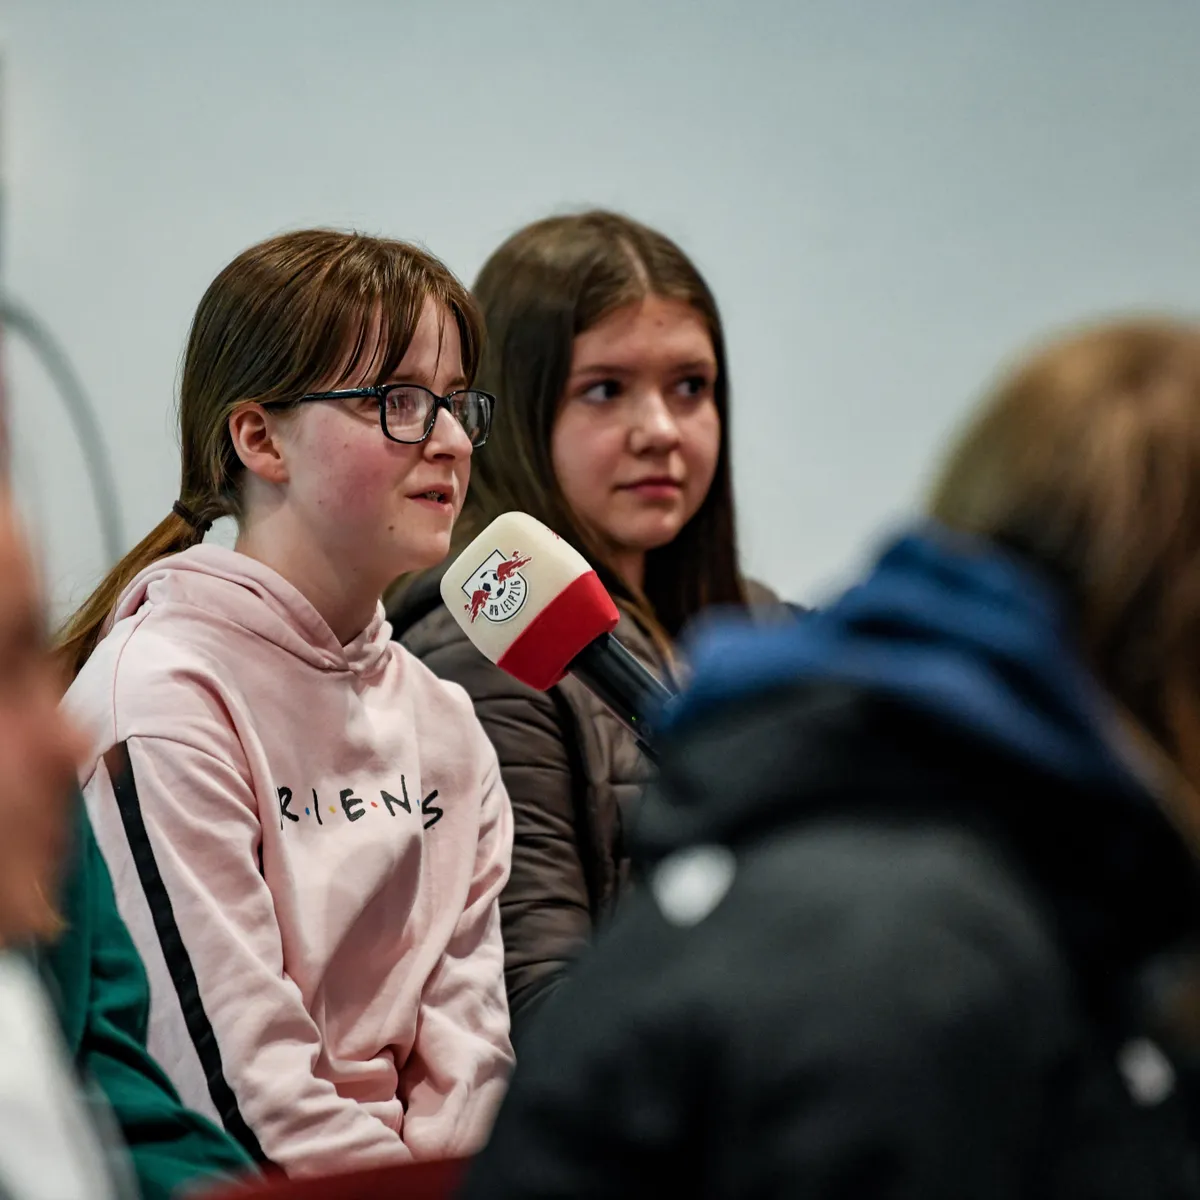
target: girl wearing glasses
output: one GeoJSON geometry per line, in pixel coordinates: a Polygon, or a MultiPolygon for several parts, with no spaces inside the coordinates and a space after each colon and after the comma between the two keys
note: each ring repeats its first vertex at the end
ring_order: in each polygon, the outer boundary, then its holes
{"type": "MultiPolygon", "coordinates": [[[[722,328],[715,301],[695,266],[667,237],[619,215],[595,212],[544,220],[521,230],[492,255],[474,286],[489,332],[478,379],[504,395],[488,454],[479,462],[455,540],[465,542],[503,510],[524,510],[547,524],[592,560],[624,614],[616,635],[660,675],[668,674],[673,639],[703,608],[772,598],[742,578],[738,563],[728,441],[728,384],[722,328]]],[[[405,585],[393,600],[391,616],[397,637],[439,675],[464,685],[498,751],[516,822],[512,877],[502,899],[508,993],[518,1045],[524,1026],[616,904],[629,872],[622,831],[649,770],[633,738],[586,689],[569,677],[548,693],[537,693],[506,676],[474,650],[439,601],[435,575],[405,585]]]]}
{"type": "Polygon", "coordinates": [[[482,338],[479,317],[465,290],[437,260],[404,243],[317,230],[285,235],[248,249],[219,274],[202,299],[190,333],[181,385],[182,484],[174,510],[114,570],[64,630],[59,649],[74,679],[66,703],[95,738],[81,781],[122,909],[151,975],[150,1047],[189,1104],[218,1118],[256,1157],[298,1175],[468,1153],[482,1141],[511,1060],[497,899],[509,872],[513,821],[495,755],[463,691],[443,683],[391,639],[379,596],[395,575],[441,561],[468,485],[472,450],[487,438],[494,399],[472,388],[482,338]],[[236,549],[202,544],[204,532],[219,515],[237,518],[236,549]]]}

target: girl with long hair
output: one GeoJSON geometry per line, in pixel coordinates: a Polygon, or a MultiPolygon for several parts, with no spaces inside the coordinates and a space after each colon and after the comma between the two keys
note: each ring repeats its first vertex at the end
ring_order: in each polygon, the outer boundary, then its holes
{"type": "MultiPolygon", "coordinates": [[[[671,674],[674,640],[687,623],[712,606],[740,606],[773,598],[743,579],[739,565],[730,464],[728,368],[716,300],[694,264],[670,238],[622,215],[593,212],[538,221],[515,234],[488,259],[473,288],[489,331],[478,379],[505,398],[454,537],[461,546],[504,510],[520,510],[535,516],[590,558],[623,613],[616,635],[656,673],[671,674]]],[[[402,586],[390,611],[397,636],[438,674],[465,687],[497,749],[514,810],[516,829],[512,878],[502,898],[508,989],[515,1033],[555,986],[626,888],[629,866],[623,840],[632,805],[651,773],[633,738],[590,693],[570,677],[543,695],[507,678],[472,647],[438,599],[436,573],[402,586]]]]}
{"type": "Polygon", "coordinates": [[[74,678],[67,706],[95,739],[81,781],[121,908],[151,976],[150,1047],[189,1104],[220,1120],[254,1156],[300,1174],[466,1153],[481,1142],[511,1060],[497,900],[510,868],[511,813],[494,752],[461,690],[443,683],[392,640],[379,597],[390,579],[444,558],[469,479],[472,451],[486,440],[495,399],[473,386],[482,334],[475,305],[442,263],[404,243],[325,230],[281,235],[243,252],[217,276],[198,306],[181,380],[182,489],[172,511],[111,573],[63,632],[59,653],[74,678]],[[223,514],[237,518],[236,548],[202,544],[208,525],[223,514]]]}

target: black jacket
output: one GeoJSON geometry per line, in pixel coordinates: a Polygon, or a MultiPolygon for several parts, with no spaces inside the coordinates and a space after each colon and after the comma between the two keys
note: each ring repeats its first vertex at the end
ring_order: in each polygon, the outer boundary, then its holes
{"type": "Polygon", "coordinates": [[[695,681],[663,745],[660,782],[645,807],[636,842],[646,880],[609,934],[548,1006],[526,1046],[490,1144],[474,1166],[467,1197],[671,1195],[919,1200],[1047,1197],[1116,1200],[1200,1195],[1192,1115],[1192,1047],[1170,1001],[1189,976],[1188,943],[1200,930],[1200,892],[1191,855],[1113,742],[1100,701],[1074,657],[1056,601],[1016,564],[930,537],[900,542],[865,587],[788,631],[737,635],[699,649],[695,681]]]}

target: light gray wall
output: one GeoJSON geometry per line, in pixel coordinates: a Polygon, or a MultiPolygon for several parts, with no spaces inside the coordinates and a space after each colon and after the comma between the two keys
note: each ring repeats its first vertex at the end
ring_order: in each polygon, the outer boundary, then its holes
{"type": "MultiPolygon", "coordinates": [[[[1200,281],[1200,4],[1178,0],[863,0],[707,2],[703,0],[204,0],[5,0],[0,16],[5,82],[2,117],[7,208],[4,267],[8,287],[44,315],[64,340],[103,412],[120,477],[124,518],[131,543],[166,513],[177,487],[172,408],[177,364],[191,311],[211,276],[241,247],[275,231],[320,222],[419,239],[468,279],[504,234],[545,212],[589,204],[618,206],[674,235],[706,271],[728,321],[734,391],[735,470],[748,568],[788,593],[813,597],[917,498],[936,448],[1004,356],[1048,325],[1132,306],[1193,310],[1200,281]]],[[[50,584],[60,608],[88,587],[103,565],[81,459],[55,398],[24,349],[9,347],[21,491],[42,532],[50,584]]]]}

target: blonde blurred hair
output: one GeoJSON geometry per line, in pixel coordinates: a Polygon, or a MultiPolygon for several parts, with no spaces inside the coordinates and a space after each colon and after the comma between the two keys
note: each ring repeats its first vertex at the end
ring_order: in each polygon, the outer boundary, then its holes
{"type": "MultiPolygon", "coordinates": [[[[1178,321],[1146,319],[1095,325],[1049,343],[1015,368],[992,393],[950,454],[929,501],[929,513],[946,526],[1007,546],[1048,574],[1068,595],[1083,655],[1109,693],[1192,787],[1200,778],[1200,687],[1195,686],[1200,654],[1200,326],[1178,321]]],[[[1198,806],[1188,802],[1188,821],[1194,824],[1198,806]]]]}

